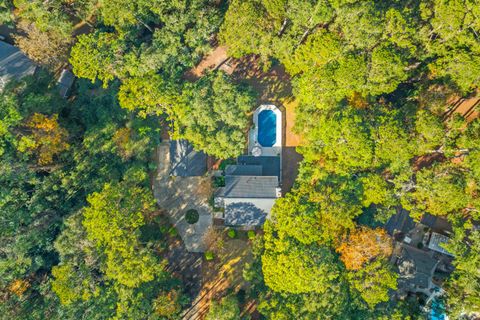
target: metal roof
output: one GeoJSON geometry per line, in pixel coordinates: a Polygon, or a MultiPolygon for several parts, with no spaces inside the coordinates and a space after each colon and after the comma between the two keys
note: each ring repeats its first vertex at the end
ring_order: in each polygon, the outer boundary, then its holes
{"type": "Polygon", "coordinates": [[[258,165],[227,165],[225,169],[225,175],[240,176],[262,176],[262,172],[263,172],[262,166],[258,165]]]}
{"type": "Polygon", "coordinates": [[[223,190],[222,196],[226,198],[277,198],[277,189],[279,185],[277,176],[225,176],[225,186],[223,190]]]}
{"type": "Polygon", "coordinates": [[[13,79],[20,79],[25,76],[34,74],[36,67],[33,62],[16,47],[13,46],[4,42],[0,41],[0,90],[2,90],[7,83],[13,79]]]}
{"type": "Polygon", "coordinates": [[[64,98],[67,96],[68,92],[72,85],[74,81],[75,77],[72,72],[66,69],[63,69],[59,78],[57,82],[57,87],[58,85],[60,95],[64,98]]]}
{"type": "Polygon", "coordinates": [[[172,140],[170,143],[170,162],[171,168],[170,175],[177,176],[185,177],[190,176],[201,176],[205,174],[207,170],[207,157],[205,153],[199,151],[195,151],[192,145],[185,140],[172,140]]]}
{"type": "Polygon", "coordinates": [[[277,176],[280,182],[281,177],[280,174],[280,156],[261,156],[257,157],[253,156],[239,156],[237,160],[238,165],[259,165],[263,167],[262,174],[264,176],[277,176]]]}

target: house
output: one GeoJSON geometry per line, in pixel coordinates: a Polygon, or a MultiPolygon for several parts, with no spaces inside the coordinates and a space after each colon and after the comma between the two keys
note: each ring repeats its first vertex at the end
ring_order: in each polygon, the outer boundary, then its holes
{"type": "Polygon", "coordinates": [[[206,174],[207,170],[207,158],[206,154],[200,151],[196,151],[193,147],[188,141],[184,140],[172,140],[170,143],[170,175],[172,176],[185,177],[202,176],[206,174]]]}
{"type": "Polygon", "coordinates": [[[399,208],[396,214],[392,215],[385,225],[385,229],[389,235],[395,237],[396,239],[401,241],[404,236],[415,227],[415,222],[410,216],[408,211],[402,208],[399,208]]]}
{"type": "Polygon", "coordinates": [[[57,85],[59,90],[59,94],[60,94],[62,98],[66,98],[73,83],[75,79],[75,77],[72,72],[66,69],[63,69],[57,82],[57,85]]]}
{"type": "Polygon", "coordinates": [[[280,179],[280,158],[277,156],[239,156],[236,165],[230,165],[225,168],[225,186],[219,189],[215,197],[215,205],[224,208],[224,219],[225,225],[249,229],[263,225],[270,213],[276,199],[281,196],[280,179]]]}
{"type": "Polygon", "coordinates": [[[397,265],[399,274],[398,283],[398,289],[402,291],[415,292],[421,292],[430,295],[433,291],[434,284],[432,283],[432,279],[439,260],[435,258],[432,254],[428,252],[403,243],[398,243],[396,249],[396,259],[395,264],[397,265]]]}
{"type": "Polygon", "coordinates": [[[16,47],[2,41],[0,41],[0,92],[4,89],[5,85],[12,80],[18,80],[24,77],[29,75],[33,75],[36,69],[35,64],[24,54],[16,47]]]}

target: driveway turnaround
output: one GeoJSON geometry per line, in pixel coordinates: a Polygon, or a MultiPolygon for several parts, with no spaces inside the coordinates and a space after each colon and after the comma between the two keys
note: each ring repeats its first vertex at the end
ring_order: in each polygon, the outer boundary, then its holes
{"type": "Polygon", "coordinates": [[[164,141],[158,146],[156,154],[157,170],[153,183],[153,190],[155,198],[160,208],[166,211],[171,222],[177,230],[185,245],[186,249],[190,252],[203,252],[207,249],[203,237],[212,224],[212,211],[208,204],[208,200],[210,196],[210,181],[209,177],[174,177],[170,176],[170,154],[169,141],[164,141]],[[185,212],[190,209],[194,209],[198,211],[199,215],[199,221],[193,224],[189,224],[185,219],[185,212]]]}

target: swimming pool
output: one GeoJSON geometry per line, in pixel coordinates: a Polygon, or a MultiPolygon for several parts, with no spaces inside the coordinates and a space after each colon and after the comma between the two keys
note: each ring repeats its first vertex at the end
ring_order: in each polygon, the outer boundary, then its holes
{"type": "Polygon", "coordinates": [[[277,118],[275,112],[271,110],[262,110],[258,115],[258,141],[261,146],[266,147],[272,147],[276,142],[277,118]]]}

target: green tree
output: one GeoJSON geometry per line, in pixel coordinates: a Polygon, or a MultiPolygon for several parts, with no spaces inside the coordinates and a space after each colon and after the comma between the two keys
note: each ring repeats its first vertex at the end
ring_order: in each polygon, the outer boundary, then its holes
{"type": "Polygon", "coordinates": [[[389,301],[389,290],[396,290],[397,286],[397,279],[398,275],[393,271],[387,261],[380,259],[368,264],[363,268],[357,271],[350,272],[349,276],[349,280],[354,288],[360,292],[360,295],[370,308],[374,308],[379,303],[389,301]]]}
{"type": "Polygon", "coordinates": [[[121,64],[123,48],[123,43],[112,33],[96,32],[91,34],[79,36],[77,42],[71,50],[70,62],[73,67],[73,71],[76,76],[88,79],[94,82],[98,79],[102,81],[105,88],[107,87],[109,82],[114,80],[119,71],[121,64]]]}
{"type": "Polygon", "coordinates": [[[104,250],[106,257],[106,268],[105,273],[107,277],[115,280],[128,287],[136,287],[142,283],[153,280],[160,267],[155,257],[139,244],[139,228],[145,223],[144,215],[153,210],[154,201],[150,192],[144,189],[124,183],[119,184],[106,184],[101,192],[92,194],[88,197],[89,207],[85,208],[83,223],[86,229],[88,238],[104,250]]]}
{"type": "Polygon", "coordinates": [[[225,159],[240,155],[244,148],[246,142],[245,133],[248,125],[247,114],[254,106],[254,100],[253,93],[249,90],[234,84],[224,73],[218,72],[202,78],[194,84],[185,86],[183,97],[183,101],[172,110],[173,114],[169,115],[174,121],[173,138],[177,139],[182,138],[191,142],[194,147],[218,158],[225,159]]]}
{"type": "Polygon", "coordinates": [[[222,298],[220,302],[212,301],[208,312],[205,319],[208,320],[239,320],[241,319],[240,315],[240,311],[237,298],[233,295],[222,298]]]}

